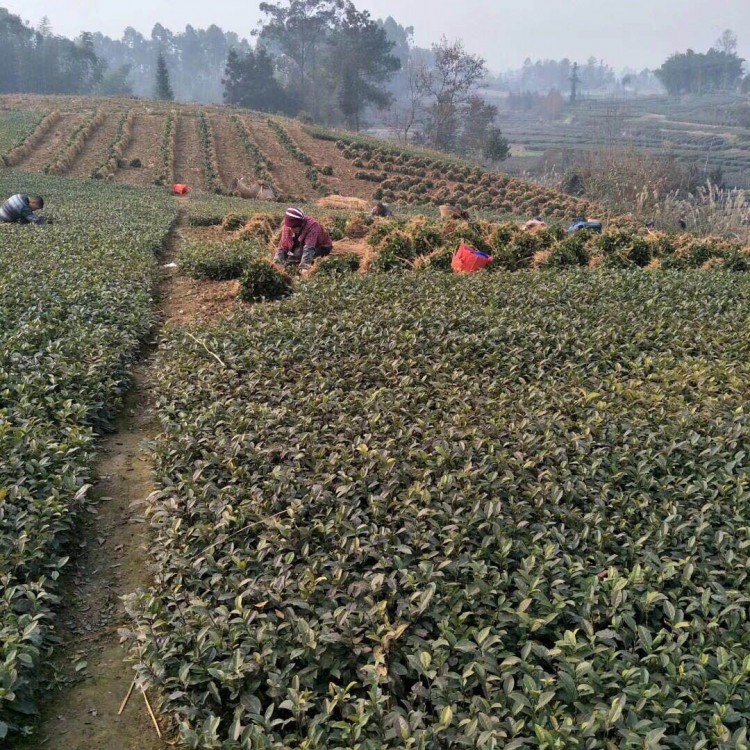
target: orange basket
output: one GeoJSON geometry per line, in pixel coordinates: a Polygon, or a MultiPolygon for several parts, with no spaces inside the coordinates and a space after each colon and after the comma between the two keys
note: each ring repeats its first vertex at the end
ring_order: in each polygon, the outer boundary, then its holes
{"type": "Polygon", "coordinates": [[[466,244],[462,243],[454,255],[452,261],[451,266],[454,272],[459,273],[475,273],[485,268],[493,260],[492,256],[474,249],[466,244]]]}

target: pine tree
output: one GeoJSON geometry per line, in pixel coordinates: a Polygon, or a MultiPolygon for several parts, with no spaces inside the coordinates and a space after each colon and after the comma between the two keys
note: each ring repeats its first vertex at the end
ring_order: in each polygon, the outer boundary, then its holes
{"type": "Polygon", "coordinates": [[[157,59],[157,68],[154,95],[154,99],[171,101],[174,100],[174,94],[171,86],[169,73],[163,53],[160,51],[157,59]]]}
{"type": "Polygon", "coordinates": [[[578,63],[574,63],[571,76],[570,77],[571,88],[570,99],[571,104],[575,104],[577,102],[578,90],[578,85],[581,81],[578,70],[578,63]]]}
{"type": "Polygon", "coordinates": [[[255,51],[251,50],[243,55],[233,48],[229,52],[225,72],[225,76],[222,80],[224,87],[224,103],[265,112],[285,111],[287,107],[285,92],[274,77],[274,62],[263,47],[259,46],[255,51]]]}

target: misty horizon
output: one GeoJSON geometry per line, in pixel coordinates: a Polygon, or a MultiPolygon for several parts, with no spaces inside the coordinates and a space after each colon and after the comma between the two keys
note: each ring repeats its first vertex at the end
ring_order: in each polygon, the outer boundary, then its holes
{"type": "MultiPolygon", "coordinates": [[[[521,67],[525,60],[566,59],[583,62],[592,57],[605,62],[617,71],[654,69],[673,53],[688,50],[707,51],[725,29],[732,29],[738,36],[738,55],[750,60],[750,17],[746,0],[723,0],[719,12],[700,0],[666,0],[657,6],[638,0],[624,6],[616,4],[603,13],[601,4],[589,0],[574,0],[563,8],[551,0],[541,0],[521,6],[472,0],[455,7],[444,6],[439,13],[433,13],[423,0],[415,0],[407,5],[390,0],[364,0],[356,5],[370,12],[372,17],[384,19],[391,15],[401,26],[414,26],[414,44],[428,48],[444,34],[450,39],[461,38],[469,50],[484,57],[493,74],[521,67]],[[475,24],[474,18],[484,18],[483,23],[475,24]]],[[[44,17],[49,19],[53,33],[72,38],[84,31],[99,32],[117,40],[129,26],[148,38],[155,24],[159,23],[174,32],[182,32],[187,25],[199,28],[215,25],[249,39],[262,16],[257,6],[250,12],[235,0],[229,0],[219,8],[188,0],[178,7],[165,3],[134,0],[123,6],[107,6],[88,0],[36,0],[33,5],[17,0],[0,1],[0,5],[36,27],[44,17]]]]}

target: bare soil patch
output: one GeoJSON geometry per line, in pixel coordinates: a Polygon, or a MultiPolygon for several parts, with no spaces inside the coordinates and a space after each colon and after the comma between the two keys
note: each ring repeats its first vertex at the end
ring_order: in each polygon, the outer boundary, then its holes
{"type": "Polygon", "coordinates": [[[202,166],[202,154],[200,144],[197,117],[180,112],[177,119],[176,148],[175,182],[189,184],[194,189],[206,189],[202,166]]]}
{"type": "Polygon", "coordinates": [[[89,178],[94,170],[107,160],[109,147],[116,135],[121,114],[111,111],[106,114],[104,122],[91,136],[69,170],[68,175],[83,178],[89,178]]]}
{"type": "Polygon", "coordinates": [[[306,167],[291,156],[281,145],[275,135],[268,127],[265,120],[258,117],[245,117],[244,120],[252,137],[254,138],[262,153],[269,159],[273,166],[271,172],[275,183],[285,197],[286,201],[292,203],[298,200],[313,200],[319,196],[305,176],[306,167]]]}
{"type": "Polygon", "coordinates": [[[214,135],[220,178],[225,190],[230,191],[233,180],[237,177],[245,177],[248,184],[253,184],[254,176],[252,166],[239,138],[234,126],[228,116],[222,115],[212,115],[210,119],[214,135]]]}
{"type": "Polygon", "coordinates": [[[40,146],[23,161],[19,164],[18,169],[33,172],[42,172],[58,153],[72,132],[90,113],[80,112],[78,113],[63,113],[61,119],[48,134],[40,146]]]}
{"type": "Polygon", "coordinates": [[[209,322],[239,310],[243,304],[238,297],[240,286],[239,281],[228,281],[224,282],[196,280],[183,276],[179,276],[174,279],[173,291],[169,302],[163,310],[166,325],[183,326],[196,322],[209,322]]]}
{"type": "Polygon", "coordinates": [[[162,134],[167,114],[161,113],[156,114],[139,112],[136,116],[134,124],[132,141],[122,157],[128,166],[133,159],[139,159],[142,166],[138,168],[126,167],[117,171],[115,177],[115,181],[140,186],[152,185],[157,176],[160,165],[159,161],[160,155],[162,134]]]}

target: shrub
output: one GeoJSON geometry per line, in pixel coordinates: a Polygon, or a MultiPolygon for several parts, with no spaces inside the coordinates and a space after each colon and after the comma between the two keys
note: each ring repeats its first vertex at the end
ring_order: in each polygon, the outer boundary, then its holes
{"type": "Polygon", "coordinates": [[[360,256],[353,254],[348,255],[334,256],[325,257],[317,260],[312,270],[312,275],[321,276],[335,277],[359,271],[361,264],[361,260],[360,256]]]}
{"type": "Polygon", "coordinates": [[[538,235],[530,233],[520,232],[508,242],[497,247],[493,252],[494,260],[489,269],[504,269],[514,271],[530,266],[537,251],[549,249],[547,245],[539,241],[538,235]]]}
{"type": "Polygon", "coordinates": [[[547,250],[538,251],[532,263],[538,268],[568,268],[588,265],[590,254],[588,244],[594,235],[588,231],[579,231],[547,250]]]}
{"type": "Polygon", "coordinates": [[[227,364],[223,369],[184,331],[171,334],[157,377],[162,432],[155,445],[158,491],[149,508],[156,579],[135,601],[139,678],[162,689],[166,713],[179,717],[181,742],[192,748],[486,750],[735,749],[744,747],[750,701],[747,601],[747,508],[750,278],[720,274],[572,273],[376,276],[313,284],[279,309],[258,309],[203,332],[201,340],[227,364]]]}
{"type": "Polygon", "coordinates": [[[279,300],[292,294],[293,290],[292,278],[287,274],[281,271],[268,261],[260,259],[254,259],[248,263],[241,281],[241,299],[246,302],[258,302],[279,300]]]}
{"type": "Polygon", "coordinates": [[[238,214],[231,213],[226,215],[222,223],[222,229],[226,232],[234,232],[245,226],[247,222],[247,218],[238,214]]]}
{"type": "Polygon", "coordinates": [[[237,240],[221,243],[208,243],[198,240],[183,245],[178,258],[178,264],[181,270],[192,278],[222,281],[240,278],[248,267],[251,261],[261,255],[261,248],[256,244],[237,240]]]}
{"type": "MultiPolygon", "coordinates": [[[[0,282],[0,747],[15,743],[5,735],[23,731],[37,714],[36,689],[50,658],[50,649],[59,642],[52,611],[63,593],[58,580],[79,548],[80,532],[98,449],[97,430],[109,430],[129,384],[129,372],[154,321],[153,286],[157,270],[154,250],[163,246],[177,210],[168,194],[132,190],[112,183],[50,178],[36,174],[24,174],[24,189],[47,196],[59,220],[40,231],[5,229],[1,240],[0,282]]],[[[0,171],[0,196],[18,190],[18,175],[0,171]]]]}

